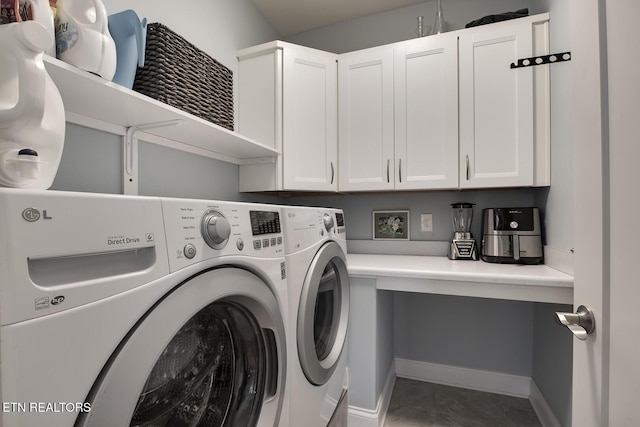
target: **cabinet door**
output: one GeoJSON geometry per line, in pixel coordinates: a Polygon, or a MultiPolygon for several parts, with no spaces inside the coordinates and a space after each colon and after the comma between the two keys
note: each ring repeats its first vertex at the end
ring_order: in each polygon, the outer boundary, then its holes
{"type": "Polygon", "coordinates": [[[302,47],[287,45],[283,51],[283,78],[282,82],[283,94],[283,184],[285,190],[337,191],[337,70],[336,55],[302,47]]]}
{"type": "Polygon", "coordinates": [[[529,20],[522,22],[515,20],[476,28],[460,33],[459,47],[460,103],[460,188],[519,186],[533,186],[534,142],[533,115],[533,79],[532,67],[511,69],[510,64],[521,58],[532,57],[532,26],[529,20]]]}
{"type": "Polygon", "coordinates": [[[395,135],[396,189],[441,189],[458,187],[458,68],[457,36],[443,35],[426,37],[399,44],[394,51],[394,73],[395,135]]]}
{"type": "Polygon", "coordinates": [[[393,51],[391,47],[381,47],[340,55],[339,60],[339,141],[340,172],[339,181],[339,190],[346,191],[386,190],[394,188],[393,78],[393,51]]]}

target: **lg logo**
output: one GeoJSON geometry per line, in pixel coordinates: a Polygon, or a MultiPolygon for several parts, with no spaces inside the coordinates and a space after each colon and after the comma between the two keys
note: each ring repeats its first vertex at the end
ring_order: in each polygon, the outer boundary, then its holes
{"type": "Polygon", "coordinates": [[[22,213],[22,218],[29,222],[33,222],[38,221],[41,217],[45,220],[52,219],[52,217],[48,215],[46,210],[43,210],[42,213],[37,209],[33,208],[26,208],[22,213]]]}

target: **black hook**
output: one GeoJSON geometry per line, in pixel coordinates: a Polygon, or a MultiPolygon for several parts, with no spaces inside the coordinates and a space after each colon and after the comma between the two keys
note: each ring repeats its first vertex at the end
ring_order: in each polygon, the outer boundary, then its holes
{"type": "Polygon", "coordinates": [[[571,52],[563,52],[559,53],[539,56],[521,59],[518,60],[517,63],[511,63],[510,67],[511,69],[540,65],[567,61],[571,60],[571,52]]]}

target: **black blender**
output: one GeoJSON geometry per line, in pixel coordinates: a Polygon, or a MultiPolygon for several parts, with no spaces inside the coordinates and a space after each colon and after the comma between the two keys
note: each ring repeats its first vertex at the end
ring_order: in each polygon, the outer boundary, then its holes
{"type": "Polygon", "coordinates": [[[473,214],[473,203],[458,202],[452,204],[452,218],[454,231],[448,252],[448,258],[452,260],[478,260],[478,255],[477,244],[470,231],[473,214]]]}

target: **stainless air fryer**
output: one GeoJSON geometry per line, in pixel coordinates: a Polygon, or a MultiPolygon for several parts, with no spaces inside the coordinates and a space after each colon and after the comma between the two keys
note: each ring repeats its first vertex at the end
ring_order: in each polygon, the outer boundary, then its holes
{"type": "Polygon", "coordinates": [[[481,259],[487,262],[502,263],[537,264],[543,262],[543,255],[539,209],[534,207],[525,208],[491,208],[483,210],[482,227],[482,250],[481,259]]]}

